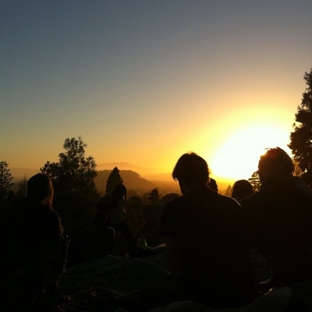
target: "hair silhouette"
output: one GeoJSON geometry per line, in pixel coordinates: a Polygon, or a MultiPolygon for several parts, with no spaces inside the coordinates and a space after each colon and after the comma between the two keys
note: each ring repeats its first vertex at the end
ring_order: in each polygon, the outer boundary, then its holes
{"type": "Polygon", "coordinates": [[[49,176],[45,174],[42,173],[38,173],[30,178],[28,181],[27,186],[27,197],[37,202],[41,202],[46,199],[48,200],[49,205],[52,205],[53,198],[53,194],[54,192],[52,182],[49,176]]]}
{"type": "Polygon", "coordinates": [[[251,183],[248,181],[243,179],[235,182],[232,189],[232,197],[239,201],[249,196],[253,193],[253,189],[251,183]]]}
{"type": "Polygon", "coordinates": [[[203,158],[192,152],[193,153],[187,153],[182,155],[177,162],[172,173],[173,180],[178,180],[179,182],[184,181],[182,182],[188,185],[195,185],[204,183],[205,185],[209,179],[209,169],[207,163],[203,158]]]}

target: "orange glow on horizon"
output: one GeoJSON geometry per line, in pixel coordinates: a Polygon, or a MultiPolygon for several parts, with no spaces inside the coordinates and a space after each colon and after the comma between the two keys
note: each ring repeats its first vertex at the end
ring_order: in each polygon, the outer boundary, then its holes
{"type": "Polygon", "coordinates": [[[283,149],[291,156],[290,150],[287,146],[289,139],[289,132],[281,127],[273,124],[259,124],[255,125],[247,126],[241,130],[239,130],[226,140],[211,158],[210,162],[208,162],[213,176],[218,176],[222,178],[234,180],[243,179],[248,179],[257,169],[259,159],[262,154],[264,154],[267,148],[279,147],[283,149]]]}

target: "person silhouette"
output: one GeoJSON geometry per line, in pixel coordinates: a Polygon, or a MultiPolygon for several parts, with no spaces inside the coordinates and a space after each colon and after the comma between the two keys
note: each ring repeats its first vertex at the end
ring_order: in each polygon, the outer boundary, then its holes
{"type": "Polygon", "coordinates": [[[210,178],[208,184],[209,188],[210,188],[215,191],[218,192],[218,186],[216,180],[212,178],[210,178]]]}
{"type": "Polygon", "coordinates": [[[84,229],[82,235],[82,247],[83,251],[81,257],[83,262],[95,260],[103,257],[108,254],[113,254],[115,241],[115,230],[107,225],[106,222],[107,216],[105,212],[98,210],[92,220],[91,224],[84,229]]]}
{"type": "MultiPolygon", "coordinates": [[[[300,288],[303,284],[312,292],[312,228],[311,224],[312,216],[312,189],[303,180],[298,177],[293,176],[294,168],[293,162],[289,155],[281,148],[275,147],[267,150],[265,154],[261,156],[258,165],[258,173],[260,178],[261,186],[260,191],[255,193],[241,201],[243,209],[249,229],[248,237],[251,245],[267,258],[273,271],[273,275],[268,287],[283,285],[300,288]]],[[[308,296],[312,307],[312,302],[310,294],[308,296]]]]}
{"type": "Polygon", "coordinates": [[[117,184],[113,190],[113,191],[103,196],[100,200],[97,205],[97,211],[101,211],[106,214],[107,222],[108,226],[114,229],[116,237],[118,232],[123,235],[126,239],[127,249],[130,254],[135,247],[136,247],[132,233],[125,219],[125,207],[127,191],[126,187],[122,184],[117,184]]]}
{"type": "Polygon", "coordinates": [[[1,230],[1,255],[3,263],[1,266],[1,275],[7,286],[7,291],[5,300],[8,305],[20,305],[24,307],[30,307],[43,303],[50,303],[65,302],[71,299],[67,296],[64,296],[56,292],[57,285],[61,274],[64,272],[67,260],[67,251],[69,240],[63,234],[63,228],[61,220],[58,213],[52,208],[53,194],[53,187],[51,179],[46,174],[38,173],[29,179],[27,185],[27,194],[26,198],[16,200],[11,203],[10,209],[1,230]]]}
{"type": "Polygon", "coordinates": [[[234,184],[232,188],[232,198],[237,199],[235,200],[240,201],[249,196],[252,194],[253,194],[253,188],[250,182],[247,180],[241,179],[243,180],[237,180],[234,184]]]}
{"type": "Polygon", "coordinates": [[[172,272],[180,289],[180,295],[183,300],[194,300],[215,308],[230,308],[243,306],[252,301],[256,296],[256,292],[249,261],[249,255],[242,209],[237,201],[229,197],[224,196],[209,188],[207,184],[209,180],[209,170],[206,161],[195,153],[189,153],[181,155],[173,170],[172,177],[179,182],[182,196],[172,200],[165,205],[161,218],[160,231],[165,237],[168,255],[172,263],[172,272]]]}

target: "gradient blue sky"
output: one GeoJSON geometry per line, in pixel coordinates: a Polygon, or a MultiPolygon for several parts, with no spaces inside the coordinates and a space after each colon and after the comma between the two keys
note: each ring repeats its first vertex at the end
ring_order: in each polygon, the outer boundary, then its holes
{"type": "Polygon", "coordinates": [[[244,178],[256,168],[260,149],[278,145],[286,148],[296,111],[306,86],[302,75],[312,67],[312,0],[234,0],[153,0],[148,1],[52,0],[28,1],[0,0],[0,101],[1,105],[0,126],[0,160],[6,161],[10,168],[39,168],[47,161],[57,161],[65,138],[81,136],[87,145],[86,156],[92,155],[98,164],[109,162],[127,162],[143,167],[170,171],[181,154],[190,151],[196,152],[206,159],[215,175],[235,177],[230,168],[236,168],[235,178],[244,178]]]}

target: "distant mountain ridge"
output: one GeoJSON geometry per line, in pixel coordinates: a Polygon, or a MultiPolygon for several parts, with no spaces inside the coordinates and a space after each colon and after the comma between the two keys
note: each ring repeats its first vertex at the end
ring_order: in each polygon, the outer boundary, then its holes
{"type": "MultiPolygon", "coordinates": [[[[97,164],[96,171],[107,170],[113,170],[115,166],[120,170],[130,170],[136,172],[143,177],[144,176],[148,177],[148,179],[153,178],[156,180],[167,180],[167,174],[165,169],[151,168],[145,168],[125,162],[114,162],[110,163],[97,164]],[[163,174],[163,178],[161,177],[163,174]]],[[[17,182],[21,180],[26,176],[27,180],[28,179],[35,174],[40,172],[40,166],[38,169],[28,168],[9,168],[11,174],[13,178],[13,182],[17,182]]]]}
{"type": "MultiPolygon", "coordinates": [[[[171,174],[165,174],[149,175],[148,177],[142,176],[137,172],[133,170],[122,168],[136,168],[141,169],[140,167],[136,166],[126,163],[109,163],[105,164],[99,168],[107,167],[110,169],[98,170],[98,174],[94,181],[96,186],[98,190],[101,194],[105,194],[106,190],[106,183],[109,175],[115,166],[119,169],[122,178],[125,185],[129,191],[131,190],[141,195],[148,192],[157,187],[162,195],[172,192],[178,192],[178,185],[172,180],[167,179],[171,174]]],[[[40,169],[16,168],[9,168],[12,176],[14,185],[12,188],[13,191],[17,191],[18,187],[18,182],[22,180],[25,176],[27,180],[34,175],[40,172],[40,169]]]]}
{"type": "Polygon", "coordinates": [[[138,173],[143,176],[144,175],[156,175],[163,172],[165,172],[168,170],[161,168],[145,168],[125,162],[111,162],[113,163],[109,163],[97,164],[97,169],[98,171],[103,170],[113,170],[115,166],[116,167],[120,170],[131,170],[138,173]]]}
{"type": "Polygon", "coordinates": [[[9,168],[10,170],[11,175],[13,178],[13,182],[16,183],[23,179],[25,176],[27,180],[28,179],[32,177],[34,175],[40,172],[40,168],[36,169],[22,168],[9,168]]]}
{"type": "MultiPolygon", "coordinates": [[[[179,193],[179,188],[178,183],[173,181],[171,173],[163,171],[163,173],[159,173],[159,169],[151,169],[144,168],[124,162],[117,163],[105,163],[97,166],[98,175],[95,179],[96,186],[101,193],[105,193],[106,183],[109,173],[116,167],[118,168],[126,186],[130,190],[135,190],[141,193],[149,192],[157,186],[163,196],[164,194],[171,192],[179,193]]],[[[27,179],[40,172],[40,168],[36,169],[24,168],[9,168],[13,178],[12,182],[15,183],[15,188],[17,187],[17,183],[25,177],[27,179]]],[[[216,178],[220,193],[224,193],[228,186],[233,184],[235,181],[225,181],[216,177],[216,178]]]]}
{"type": "MultiPolygon", "coordinates": [[[[137,192],[138,194],[142,194],[148,192],[157,187],[157,185],[156,184],[141,177],[138,173],[131,170],[119,170],[120,175],[123,181],[123,183],[126,187],[128,191],[131,190],[137,192]]],[[[111,173],[112,169],[110,170],[102,170],[98,171],[98,175],[95,177],[94,182],[99,192],[103,195],[106,193],[106,184],[110,173],[111,173]]]]}

